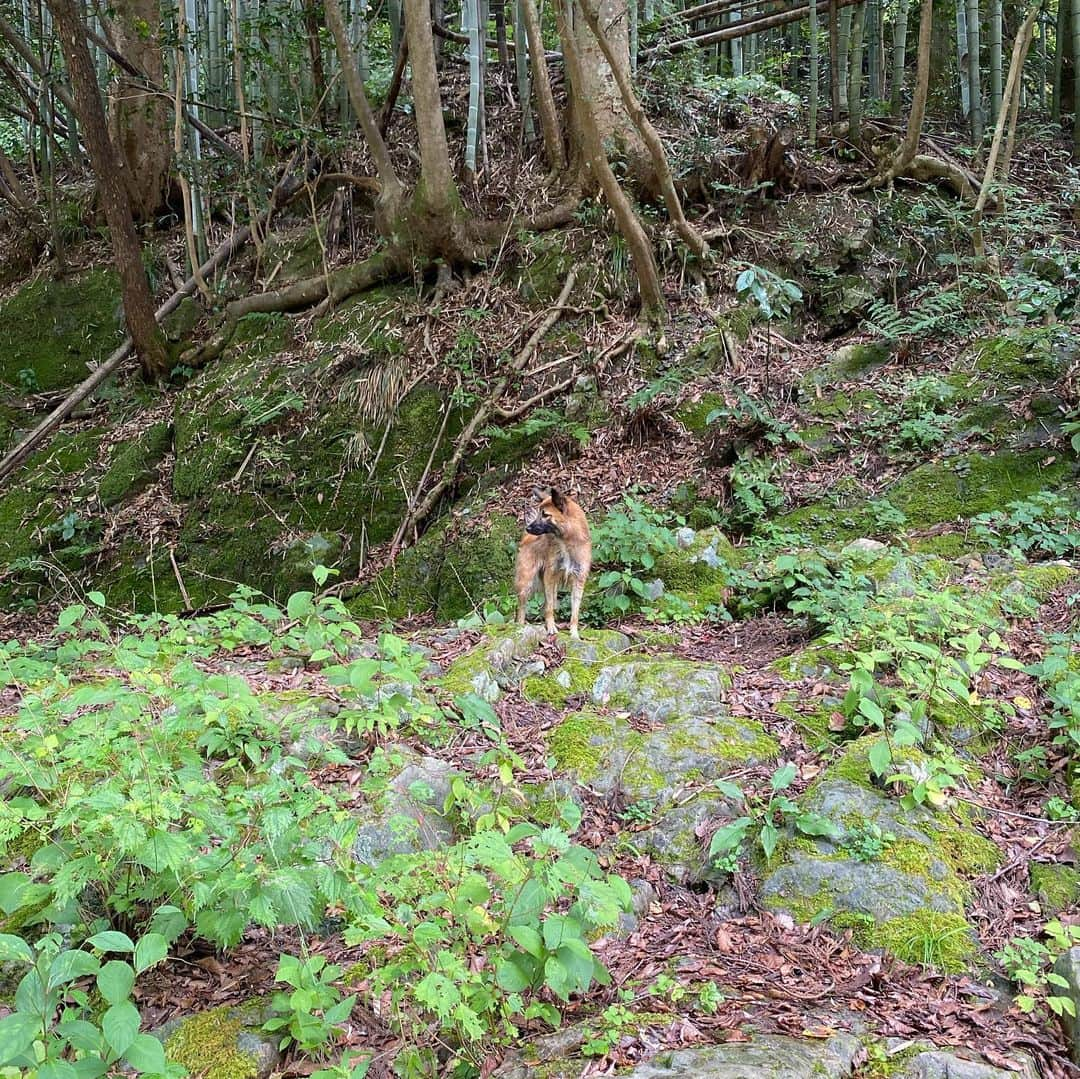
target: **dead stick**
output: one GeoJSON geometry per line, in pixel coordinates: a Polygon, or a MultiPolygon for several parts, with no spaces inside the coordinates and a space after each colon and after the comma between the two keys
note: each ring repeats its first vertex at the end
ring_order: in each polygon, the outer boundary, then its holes
{"type": "Polygon", "coordinates": [[[174,548],[170,546],[169,551],[169,556],[171,565],[183,599],[187,610],[192,610],[192,605],[185,584],[175,557],[175,552],[174,548]]]}
{"type": "MultiPolygon", "coordinates": [[[[498,404],[511,381],[508,374],[496,383],[491,394],[480,404],[472,418],[456,441],[454,453],[444,466],[440,479],[427,493],[420,504],[408,513],[398,529],[390,551],[390,561],[395,558],[400,547],[400,539],[419,526],[430,514],[443,494],[453,483],[461,463],[477,431],[481,428],[498,404]]],[[[512,364],[511,373],[519,373],[531,357],[540,341],[552,326],[559,320],[576,281],[576,266],[570,271],[554,307],[530,337],[512,364]]]]}

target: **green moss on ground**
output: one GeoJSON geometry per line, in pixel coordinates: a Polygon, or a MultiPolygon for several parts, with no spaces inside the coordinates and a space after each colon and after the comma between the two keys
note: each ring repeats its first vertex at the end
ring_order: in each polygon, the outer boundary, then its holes
{"type": "Polygon", "coordinates": [[[229,1007],[222,1007],[198,1014],[182,1022],[175,1032],[166,1039],[164,1046],[167,1060],[183,1065],[190,1074],[200,1076],[204,1079],[254,1079],[259,1069],[254,1056],[239,1049],[237,1042],[244,1025],[229,1007]]]}
{"type": "Polygon", "coordinates": [[[172,430],[170,424],[160,423],[151,426],[135,441],[117,446],[114,450],[108,467],[98,483],[98,496],[105,507],[111,506],[140,491],[156,477],[158,464],[172,445],[172,430]]]}
{"type": "Polygon", "coordinates": [[[1048,914],[1055,915],[1080,903],[1080,870],[1070,865],[1051,863],[1032,863],[1029,870],[1032,891],[1036,894],[1048,914]]]}
{"type": "Polygon", "coordinates": [[[588,783],[595,777],[605,756],[605,747],[612,742],[617,732],[618,724],[614,718],[601,715],[593,710],[584,710],[568,714],[549,734],[547,742],[549,752],[559,770],[571,772],[582,782],[588,783]]]}
{"type": "Polygon", "coordinates": [[[117,276],[111,271],[93,270],[74,278],[56,281],[41,277],[29,283],[0,305],[0,382],[15,388],[51,391],[73,386],[88,375],[88,364],[101,362],[122,340],[118,311],[120,294],[117,276]]]}
{"type": "Polygon", "coordinates": [[[709,429],[708,418],[714,410],[722,410],[726,408],[726,402],[722,394],[712,393],[706,393],[696,400],[685,402],[675,411],[676,419],[692,434],[702,434],[709,429]]]}
{"type": "Polygon", "coordinates": [[[962,973],[970,970],[977,951],[975,934],[972,927],[962,915],[928,910],[920,910],[886,921],[865,932],[859,942],[865,948],[880,948],[906,962],[935,968],[946,973],[962,973]]]}

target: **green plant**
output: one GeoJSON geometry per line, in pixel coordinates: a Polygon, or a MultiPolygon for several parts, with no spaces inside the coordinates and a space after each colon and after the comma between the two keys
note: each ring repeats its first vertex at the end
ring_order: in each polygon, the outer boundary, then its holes
{"type": "Polygon", "coordinates": [[[36,392],[41,388],[36,370],[32,368],[20,368],[15,375],[20,388],[26,393],[32,393],[36,392]]]}
{"type": "Polygon", "coordinates": [[[1074,822],[1080,821],[1080,809],[1058,796],[1052,796],[1046,801],[1045,810],[1048,819],[1055,821],[1074,822]]]}
{"type": "MultiPolygon", "coordinates": [[[[638,1017],[627,1007],[626,1002],[619,1002],[608,1006],[600,1015],[600,1024],[596,1027],[590,1027],[589,1036],[582,1046],[582,1055],[586,1057],[606,1057],[616,1048],[624,1036],[635,1029],[638,1017]]],[[[626,994],[632,999],[633,994],[626,994]]]]}
{"type": "Polygon", "coordinates": [[[290,991],[278,991],[273,994],[271,1006],[276,1014],[262,1025],[267,1033],[280,1034],[279,1049],[294,1045],[305,1054],[315,1057],[324,1052],[341,1032],[340,1026],[348,1017],[356,1000],[355,995],[343,998],[335,983],[341,976],[341,967],[327,963],[325,956],[317,954],[299,957],[286,954],[280,956],[275,981],[289,985],[290,991]]]}
{"type": "MultiPolygon", "coordinates": [[[[97,1078],[123,1065],[138,1074],[165,1075],[175,1071],[166,1064],[162,1043],[151,1035],[139,1033],[141,1018],[130,998],[136,976],[165,958],[170,940],[178,936],[186,923],[176,908],[164,907],[158,910],[155,923],[168,931],[150,930],[135,943],[122,932],[104,931],[87,938],[87,948],[66,948],[61,932],[49,932],[32,946],[20,937],[0,933],[0,961],[24,968],[13,998],[14,1010],[0,1020],[0,1066],[22,1067],[39,1076],[97,1078]],[[79,984],[92,977],[100,1003],[79,984]],[[131,956],[131,962],[118,958],[103,962],[101,956],[110,952],[131,956]]],[[[25,874],[13,873],[0,878],[0,906],[6,911],[22,907],[21,897],[34,896],[34,888],[25,874]]]]}
{"type": "MultiPolygon", "coordinates": [[[[767,861],[771,859],[784,831],[789,830],[808,836],[835,838],[840,834],[837,827],[821,815],[802,809],[795,800],[784,793],[796,779],[797,771],[795,764],[786,764],[775,770],[770,780],[770,792],[768,797],[746,798],[747,813],[719,829],[712,838],[709,851],[710,862],[716,867],[718,861],[741,849],[747,836],[756,825],[758,841],[767,861]]],[[[738,787],[725,781],[719,788],[727,797],[745,798],[738,787]]]]}
{"type": "Polygon", "coordinates": [[[1033,937],[1013,937],[997,956],[1007,975],[1022,990],[1014,1001],[1025,1014],[1036,1010],[1041,1000],[1054,1015],[1076,1017],[1075,1003],[1069,995],[1054,993],[1055,989],[1069,989],[1069,982],[1051,969],[1059,955],[1080,943],[1080,926],[1064,925],[1055,919],[1044,926],[1043,933],[1048,939],[1048,944],[1033,937]]]}
{"type": "Polygon", "coordinates": [[[535,995],[543,989],[561,1001],[597,982],[607,984],[610,978],[587,944],[595,929],[613,927],[632,901],[629,886],[618,877],[603,874],[594,853],[572,842],[567,826],[576,827],[581,813],[570,804],[561,807],[560,823],[543,828],[524,821],[511,824],[503,817],[508,830],[485,828],[443,851],[394,860],[377,870],[350,911],[346,941],[393,944],[369,978],[372,994],[390,999],[398,1023],[406,1032],[421,1033],[434,1021],[442,1038],[455,1047],[455,1061],[475,1063],[484,1056],[484,1039],[512,1036],[512,1016],[558,1023],[558,1008],[535,995]],[[483,956],[483,963],[469,963],[469,956],[483,956]]]}
{"type": "Polygon", "coordinates": [[[848,828],[839,843],[840,849],[857,861],[868,862],[878,860],[896,839],[895,833],[884,830],[877,824],[870,821],[863,821],[853,827],[848,828]]]}
{"type": "Polygon", "coordinates": [[[1067,557],[1080,550],[1080,509],[1074,499],[1055,491],[1043,491],[1026,499],[1010,503],[1005,510],[979,515],[974,519],[973,528],[976,536],[984,543],[994,548],[1010,550],[1029,557],[1036,556],[1055,558],[1067,557]]]}
{"type": "Polygon", "coordinates": [[[641,800],[627,804],[619,818],[629,825],[640,824],[647,824],[652,821],[656,808],[654,802],[647,800],[641,800]]]}
{"type": "Polygon", "coordinates": [[[1073,757],[1080,755],[1080,672],[1076,669],[1074,661],[1079,637],[1076,632],[1051,635],[1049,645],[1041,661],[1025,666],[1015,663],[1010,665],[1024,670],[1038,679],[1045,691],[1049,705],[1048,728],[1054,734],[1053,744],[1062,748],[1073,757]]]}
{"type": "Polygon", "coordinates": [[[493,425],[484,428],[481,434],[496,441],[512,442],[521,439],[549,439],[559,437],[583,450],[589,444],[591,433],[586,425],[574,420],[570,420],[565,414],[549,408],[540,407],[535,409],[521,422],[508,427],[493,425]]]}
{"type": "Polygon", "coordinates": [[[716,982],[710,981],[700,985],[698,989],[697,1005],[699,1010],[707,1014],[714,1016],[726,999],[724,994],[716,982]]]}
{"type": "Polygon", "coordinates": [[[735,283],[736,293],[742,299],[750,300],[756,307],[762,318],[769,322],[777,318],[789,317],[794,306],[802,302],[803,294],[798,284],[760,266],[744,263],[735,283]]]}

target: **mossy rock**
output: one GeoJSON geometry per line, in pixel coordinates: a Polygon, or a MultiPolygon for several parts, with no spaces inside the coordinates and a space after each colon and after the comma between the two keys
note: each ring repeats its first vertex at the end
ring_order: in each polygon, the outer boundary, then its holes
{"type": "Polygon", "coordinates": [[[259,1031],[259,1026],[266,1016],[257,1002],[250,1008],[222,1007],[169,1023],[154,1034],[164,1042],[165,1056],[170,1062],[184,1066],[189,1074],[201,1076],[205,1079],[266,1079],[279,1063],[280,1056],[273,1040],[259,1031]]]}
{"type": "Polygon", "coordinates": [[[604,667],[598,672],[591,694],[594,703],[644,716],[652,723],[664,723],[676,718],[688,716],[721,715],[726,713],[725,694],[732,683],[731,674],[718,666],[667,657],[652,657],[628,660],[604,667]]]}
{"type": "Polygon", "coordinates": [[[1030,864],[1029,871],[1032,891],[1036,894],[1046,913],[1055,916],[1065,910],[1073,907],[1080,903],[1080,871],[1074,866],[1055,863],[1035,863],[1030,864]]]}
{"type": "Polygon", "coordinates": [[[348,598],[349,609],[358,617],[396,620],[433,610],[441,621],[454,621],[484,607],[485,603],[504,595],[513,588],[516,551],[521,534],[520,525],[512,518],[497,514],[485,522],[467,523],[457,520],[439,523],[359,591],[348,598]]]}
{"type": "Polygon", "coordinates": [[[815,388],[835,385],[853,380],[888,363],[892,357],[892,347],[884,342],[869,343],[853,343],[844,345],[831,354],[824,365],[811,371],[803,380],[803,391],[813,397],[815,388]]]}
{"type": "Polygon", "coordinates": [[[974,368],[985,380],[998,388],[1011,384],[1025,385],[1033,382],[1054,383],[1065,371],[1043,333],[1024,329],[980,341],[974,348],[974,368]]]}
{"type": "MultiPolygon", "coordinates": [[[[93,585],[105,595],[110,607],[140,613],[173,613],[183,610],[187,605],[173,569],[166,545],[152,547],[136,537],[131,537],[123,542],[114,559],[106,566],[96,571],[93,577],[93,585]]],[[[194,573],[184,573],[183,577],[192,607],[196,608],[227,596],[227,592],[215,582],[205,582],[194,573]]]]}
{"type": "Polygon", "coordinates": [[[101,362],[122,340],[119,316],[120,291],[116,275],[110,271],[88,271],[77,278],[55,281],[40,277],[0,304],[0,382],[13,387],[52,391],[70,387],[86,378],[89,364],[101,362]],[[22,371],[33,372],[19,378],[22,371]]]}
{"type": "Polygon", "coordinates": [[[136,441],[119,445],[114,450],[107,468],[98,483],[98,495],[103,505],[108,508],[145,489],[157,477],[157,466],[171,448],[172,440],[172,426],[165,423],[151,425],[136,441]]]}

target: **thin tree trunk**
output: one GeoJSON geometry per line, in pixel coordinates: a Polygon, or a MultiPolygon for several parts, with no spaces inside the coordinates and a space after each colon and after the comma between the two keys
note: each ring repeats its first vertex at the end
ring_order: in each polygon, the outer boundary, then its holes
{"type": "Polygon", "coordinates": [[[890,183],[903,174],[914,159],[918,151],[929,88],[933,33],[933,0],[921,0],[916,79],[906,133],[890,165],[872,181],[872,187],[890,183]]]}
{"type": "Polygon", "coordinates": [[[1051,121],[1060,122],[1062,110],[1063,75],[1063,66],[1066,37],[1068,30],[1068,14],[1070,7],[1069,0],[1058,0],[1058,6],[1055,33],[1055,44],[1051,109],[1051,121]]]}
{"type": "Polygon", "coordinates": [[[404,0],[405,30],[409,45],[409,56],[412,73],[412,92],[421,166],[421,174],[414,207],[428,218],[425,238],[439,254],[455,257],[456,218],[462,207],[454,179],[445,129],[428,0],[404,0]]]}
{"type": "Polygon", "coordinates": [[[906,48],[910,0],[900,0],[893,29],[891,108],[892,115],[899,115],[901,111],[906,61],[906,48]]]}
{"type": "Polygon", "coordinates": [[[839,84],[841,88],[841,99],[845,107],[847,106],[848,84],[848,75],[850,63],[850,48],[852,17],[852,7],[846,7],[840,15],[839,26],[839,84]]]}
{"type": "Polygon", "coordinates": [[[405,191],[390,158],[389,152],[367,98],[346,32],[339,0],[323,0],[326,21],[334,40],[353,111],[357,118],[368,149],[374,162],[380,186],[379,205],[389,224],[395,220],[400,212],[405,191]]]}
{"type": "MultiPolygon", "coordinates": [[[[972,230],[974,252],[978,259],[985,259],[985,248],[982,227],[983,212],[993,183],[1006,120],[1006,110],[1000,110],[995,127],[992,143],[973,215],[972,230]]],[[[1025,58],[1030,45],[1032,29],[1042,1],[1036,0],[1029,11],[1015,39],[1004,97],[1011,102],[1016,97],[1025,58]]]]}
{"type": "Polygon", "coordinates": [[[535,130],[533,122],[529,70],[529,52],[522,8],[522,0],[514,0],[513,14],[514,56],[519,101],[522,117],[522,141],[526,146],[535,139],[535,130]]]}
{"type": "Polygon", "coordinates": [[[828,0],[828,16],[830,63],[830,121],[834,125],[839,124],[841,98],[839,24],[839,12],[836,0],[828,0]]]}
{"type": "Polygon", "coordinates": [[[584,144],[584,156],[614,215],[621,234],[625,240],[635,267],[643,307],[651,317],[660,318],[666,314],[666,305],[651,244],[630,202],[614,175],[606,156],[593,110],[593,102],[580,92],[583,82],[582,65],[574,35],[567,24],[565,0],[554,0],[556,19],[567,69],[576,100],[574,104],[584,144]]]}
{"type": "Polygon", "coordinates": [[[858,145],[861,137],[863,75],[862,71],[863,55],[863,39],[865,19],[865,3],[859,3],[855,8],[851,31],[851,47],[848,92],[849,139],[858,145]]]}
{"type": "MultiPolygon", "coordinates": [[[[1080,0],[1072,0],[1072,44],[1074,107],[1074,125],[1073,130],[1074,138],[1073,159],[1080,162],[1080,0]]],[[[1068,0],[1058,0],[1064,5],[1068,0]]]]}
{"type": "Polygon", "coordinates": [[[497,51],[502,74],[509,86],[511,78],[506,26],[506,0],[495,0],[493,12],[496,29],[497,51]]]}
{"type": "Polygon", "coordinates": [[[117,270],[120,277],[126,324],[147,377],[156,379],[168,371],[168,360],[164,337],[155,319],[153,302],[143,265],[141,248],[135,230],[125,184],[125,163],[112,144],[83,24],[75,0],[49,0],[49,6],[62,47],[72,87],[75,112],[98,184],[102,206],[109,229],[117,270]]]}
{"type": "MultiPolygon", "coordinates": [[[[1006,148],[999,164],[999,176],[1002,183],[1006,184],[1008,180],[1015,146],[1018,118],[1021,102],[1021,93],[1023,86],[1023,66],[1021,72],[1015,84],[1011,99],[1002,106],[1008,109],[1006,148]]],[[[1034,29],[1033,25],[1028,34],[1028,40],[1024,47],[1025,57],[1030,46],[1034,29]]]]}
{"type": "Polygon", "coordinates": [[[318,13],[315,0],[303,0],[302,11],[311,69],[315,104],[315,121],[325,129],[327,104],[326,97],[327,86],[323,60],[318,13]]]}
{"type": "Polygon", "coordinates": [[[810,38],[809,107],[809,137],[812,145],[816,144],[817,138],[817,131],[820,81],[819,64],[819,34],[817,0],[810,0],[809,34],[810,38]]]}
{"type": "Polygon", "coordinates": [[[869,43],[867,68],[869,101],[873,104],[881,99],[882,95],[881,79],[880,46],[881,22],[879,0],[867,0],[866,7],[866,29],[865,36],[869,43]]]}
{"type": "Polygon", "coordinates": [[[475,182],[482,123],[484,100],[483,67],[484,31],[480,17],[480,0],[463,0],[461,8],[462,30],[469,38],[468,56],[469,66],[469,81],[468,112],[465,154],[465,170],[467,178],[475,182]]]}
{"type": "Polygon", "coordinates": [[[966,0],[956,0],[956,39],[961,109],[965,121],[970,127],[971,119],[971,102],[970,93],[971,81],[969,69],[970,63],[969,38],[967,28],[967,15],[966,0]]]}
{"type": "Polygon", "coordinates": [[[966,22],[969,61],[968,68],[970,86],[969,90],[972,143],[977,147],[981,144],[984,130],[984,118],[982,102],[980,30],[980,21],[979,0],[966,0],[967,13],[966,22]]]}
{"type": "Polygon", "coordinates": [[[582,14],[612,71],[625,109],[638,130],[649,153],[669,217],[677,233],[697,257],[703,258],[709,249],[698,231],[686,220],[680,200],[675,188],[670,166],[660,136],[649,120],[631,84],[628,72],[623,65],[618,63],[606,35],[600,25],[598,16],[588,0],[579,0],[577,10],[582,14]]]}
{"type": "Polygon", "coordinates": [[[548,72],[539,18],[534,0],[520,0],[520,10],[525,27],[535,87],[537,108],[540,118],[546,157],[553,171],[562,172],[566,167],[566,159],[562,136],[548,72]]]}
{"type": "Polygon", "coordinates": [[[991,117],[995,123],[1002,107],[1002,0],[990,0],[989,23],[990,103],[991,117]]]}

